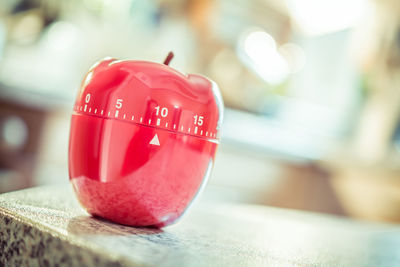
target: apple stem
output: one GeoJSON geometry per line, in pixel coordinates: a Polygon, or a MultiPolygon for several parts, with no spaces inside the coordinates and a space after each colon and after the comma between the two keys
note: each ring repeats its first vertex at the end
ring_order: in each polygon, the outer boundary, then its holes
{"type": "Polygon", "coordinates": [[[163,64],[168,65],[169,65],[169,64],[173,58],[174,57],[174,53],[171,51],[170,51],[167,56],[163,63],[163,64]]]}

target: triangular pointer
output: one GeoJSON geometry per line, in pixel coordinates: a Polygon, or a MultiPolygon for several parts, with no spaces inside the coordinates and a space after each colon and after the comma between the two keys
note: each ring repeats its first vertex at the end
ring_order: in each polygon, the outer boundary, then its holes
{"type": "Polygon", "coordinates": [[[159,140],[157,134],[155,134],[155,135],[151,141],[150,140],[150,144],[160,146],[159,140]]]}

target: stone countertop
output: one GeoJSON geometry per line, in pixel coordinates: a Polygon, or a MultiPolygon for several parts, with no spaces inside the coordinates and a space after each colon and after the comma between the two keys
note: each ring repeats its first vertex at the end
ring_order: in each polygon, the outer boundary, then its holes
{"type": "Polygon", "coordinates": [[[206,198],[201,199],[177,224],[161,229],[136,228],[123,226],[91,217],[79,206],[69,185],[39,187],[0,195],[0,266],[52,266],[57,265],[80,266],[266,266],[396,266],[400,261],[400,225],[359,222],[337,217],[261,206],[206,201],[206,198]]]}

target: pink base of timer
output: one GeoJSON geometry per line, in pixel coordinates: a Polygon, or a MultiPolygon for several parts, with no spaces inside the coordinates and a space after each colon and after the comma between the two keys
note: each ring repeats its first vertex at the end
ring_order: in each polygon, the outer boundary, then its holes
{"type": "Polygon", "coordinates": [[[84,81],[75,105],[71,123],[69,154],[70,179],[79,201],[88,212],[121,224],[136,226],[164,226],[173,222],[183,214],[198,193],[210,173],[218,142],[218,132],[222,117],[222,103],[218,90],[209,80],[197,75],[186,76],[165,65],[149,62],[104,60],[89,71],[84,81]]]}
{"type": "Polygon", "coordinates": [[[216,144],[200,138],[178,134],[167,131],[162,131],[147,126],[133,125],[128,123],[79,115],[74,115],[72,119],[72,126],[81,129],[75,132],[72,137],[74,141],[70,151],[70,156],[74,158],[76,163],[71,168],[71,181],[81,203],[91,213],[126,225],[157,225],[161,226],[175,221],[184,211],[198,191],[212,164],[212,157],[216,149],[216,144]],[[88,142],[93,132],[103,132],[104,136],[99,136],[103,153],[98,153],[98,143],[88,142]],[[160,146],[148,144],[156,133],[158,137],[160,146]],[[117,145],[109,140],[119,140],[117,145]],[[96,168],[101,164],[104,168],[96,168]]]}

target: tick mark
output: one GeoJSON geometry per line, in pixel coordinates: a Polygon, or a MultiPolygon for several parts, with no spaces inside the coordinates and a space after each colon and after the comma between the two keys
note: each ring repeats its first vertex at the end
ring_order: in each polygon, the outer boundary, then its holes
{"type": "Polygon", "coordinates": [[[132,116],[131,120],[133,121],[134,120],[134,116],[132,116]]]}
{"type": "Polygon", "coordinates": [[[165,127],[168,127],[168,121],[165,125],[165,127]]]}
{"type": "Polygon", "coordinates": [[[97,109],[95,109],[94,113],[97,114],[97,109]]]}

